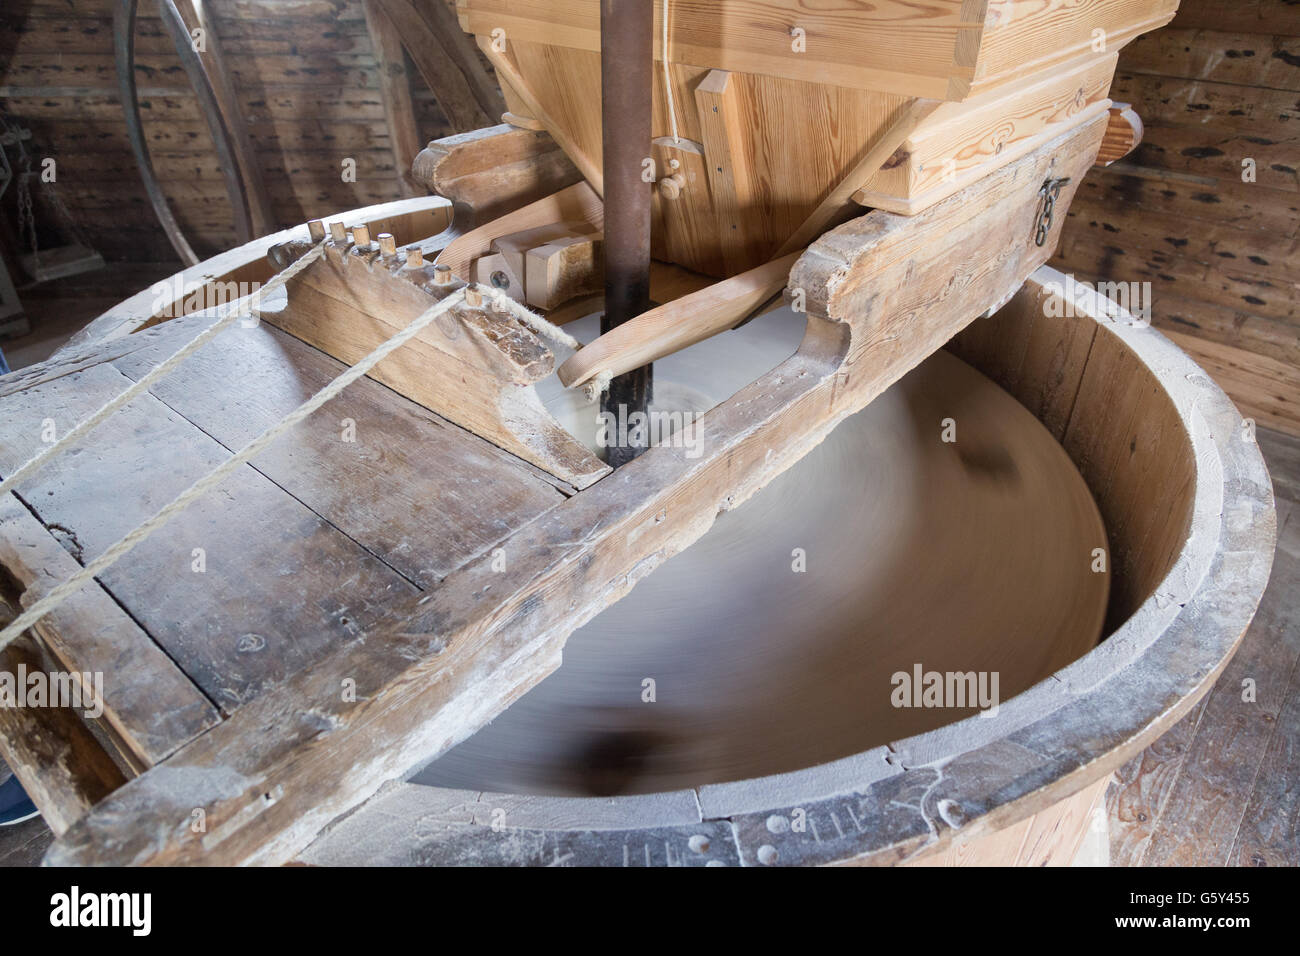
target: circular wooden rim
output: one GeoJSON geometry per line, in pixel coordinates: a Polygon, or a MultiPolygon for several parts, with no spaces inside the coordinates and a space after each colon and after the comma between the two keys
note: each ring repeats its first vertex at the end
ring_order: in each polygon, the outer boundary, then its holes
{"type": "MultiPolygon", "coordinates": [[[[1155,377],[1186,431],[1195,460],[1196,486],[1189,530],[1174,565],[1139,609],[1092,652],[1002,705],[996,722],[974,717],[837,761],[785,774],[702,787],[694,792],[701,820],[688,822],[665,808],[681,806],[680,793],[600,798],[529,797],[509,811],[513,843],[560,832],[600,837],[565,843],[577,863],[624,865],[627,848],[657,841],[700,841],[730,835],[743,864],[897,863],[1011,825],[1080,791],[1122,765],[1182,718],[1214,684],[1249,625],[1269,578],[1277,527],[1270,481],[1259,447],[1243,437],[1242,417],[1223,391],[1187,355],[1157,331],[1130,321],[1083,315],[1099,324],[1098,334],[1113,335],[1155,377]],[[554,820],[600,821],[556,827],[554,820]],[[788,825],[798,817],[811,823],[801,829],[788,825]]],[[[482,862],[509,855],[492,827],[470,826],[437,862],[450,863],[463,856],[482,862]]],[[[475,802],[477,795],[429,787],[442,804],[475,802]]],[[[1045,267],[1033,279],[1064,279],[1045,267]]]]}

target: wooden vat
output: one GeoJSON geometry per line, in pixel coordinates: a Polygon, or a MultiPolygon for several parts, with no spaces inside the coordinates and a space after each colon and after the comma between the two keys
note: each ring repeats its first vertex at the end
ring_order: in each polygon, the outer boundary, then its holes
{"type": "Polygon", "coordinates": [[[301,858],[321,864],[549,864],[559,861],[582,865],[1064,864],[1073,858],[1112,772],[1180,719],[1213,684],[1248,626],[1269,575],[1276,529],[1269,478],[1249,427],[1221,390],[1180,349],[1109,302],[1089,295],[1068,308],[1065,276],[1042,266],[1002,310],[967,327],[947,346],[1007,389],[1057,437],[1089,485],[1108,525],[1113,576],[1106,638],[1095,650],[1002,706],[998,719],[973,718],[826,765],[778,776],[654,795],[584,799],[453,791],[406,783],[383,792],[309,846],[301,858]]]}

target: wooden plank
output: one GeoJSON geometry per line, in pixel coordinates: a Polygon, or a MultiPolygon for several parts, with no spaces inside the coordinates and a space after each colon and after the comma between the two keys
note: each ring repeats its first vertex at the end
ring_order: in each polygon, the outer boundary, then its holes
{"type": "Polygon", "coordinates": [[[1101,199],[1095,190],[1084,188],[1069,211],[1071,222],[1062,245],[1062,255],[1067,254],[1072,239],[1087,236],[1099,242],[1109,238],[1133,247],[1153,251],[1158,250],[1210,266],[1227,263],[1234,269],[1260,275],[1292,276],[1300,266],[1300,240],[1251,227],[1249,223],[1218,223],[1207,220],[1195,220],[1148,206],[1121,203],[1111,196],[1101,199]]]}
{"type": "MultiPolygon", "coordinates": [[[[924,195],[931,203],[1024,153],[1016,148],[1049,131],[1056,124],[1079,121],[1089,106],[1106,99],[1118,53],[1084,57],[1057,72],[1032,74],[1021,81],[960,103],[944,103],[916,127],[878,172],[861,182],[861,204],[886,208],[884,197],[899,201],[915,200],[924,195]]],[[[908,211],[919,211],[919,202],[908,211]]]]}
{"type": "Polygon", "coordinates": [[[1211,127],[1221,131],[1235,130],[1241,133],[1283,141],[1290,137],[1289,126],[1300,118],[1300,105],[1290,91],[1210,81],[1189,81],[1178,77],[1157,76],[1129,71],[1125,62],[1116,74],[1113,89],[1116,98],[1132,102],[1146,121],[1157,124],[1198,128],[1211,127]]]}
{"type": "Polygon", "coordinates": [[[650,363],[735,326],[756,309],[781,292],[801,250],[655,308],[600,336],[564,362],[556,372],[565,387],[577,387],[602,374],[620,375],[650,363]]]}
{"type": "MultiPolygon", "coordinates": [[[[128,777],[105,753],[83,722],[81,714],[63,706],[26,707],[0,706],[0,756],[9,765],[55,835],[61,834],[77,819],[125,782],[128,777]]],[[[9,675],[49,673],[50,669],[29,637],[23,636],[0,652],[0,670],[9,675]]],[[[0,613],[0,619],[6,622],[11,618],[0,613]]]]}
{"type": "Polygon", "coordinates": [[[1196,360],[1233,399],[1244,415],[1252,417],[1260,424],[1294,436],[1300,436],[1300,371],[1294,366],[1274,359],[1167,330],[1166,335],[1196,360]]]}
{"type": "MultiPolygon", "coordinates": [[[[151,767],[220,720],[210,701],[100,585],[84,588],[35,627],[38,638],[61,668],[72,674],[103,674],[105,693],[103,720],[134,766],[151,767]]],[[[77,549],[77,535],[47,528],[11,494],[0,505],[0,567],[22,589],[21,606],[28,607],[57,584],[79,571],[81,566],[67,548],[77,549]]]]}
{"type": "Polygon", "coordinates": [[[1174,782],[1182,771],[1188,746],[1195,734],[1204,706],[1203,700],[1183,719],[1117,772],[1115,787],[1107,794],[1107,809],[1110,828],[1110,850],[1112,864],[1118,866],[1141,866],[1149,849],[1153,831],[1165,807],[1174,782]]]}
{"type": "Polygon", "coordinates": [[[1247,33],[1268,34],[1273,33],[1300,38],[1300,11],[1287,0],[1243,0],[1227,5],[1210,0],[1183,0],[1174,25],[1181,28],[1223,30],[1247,33]]]}
{"type": "MultiPolygon", "coordinates": [[[[1279,90],[1300,91],[1300,72],[1294,64],[1300,57],[1300,36],[1280,36],[1267,33],[1222,32],[1218,23],[1208,29],[1179,28],[1178,19],[1173,25],[1135,39],[1124,51],[1124,69],[1131,72],[1279,90]]],[[[1267,31],[1270,25],[1262,22],[1259,27],[1267,31]]]]}
{"type": "MultiPolygon", "coordinates": [[[[1300,665],[1292,667],[1289,682],[1281,694],[1281,706],[1275,721],[1266,725],[1268,741],[1227,864],[1235,866],[1295,867],[1300,864],[1300,665]]],[[[1292,638],[1300,632],[1300,615],[1294,603],[1283,595],[1294,594],[1300,576],[1300,509],[1291,506],[1279,513],[1278,555],[1273,577],[1278,586],[1265,595],[1257,622],[1252,628],[1281,626],[1292,638]]],[[[1260,700],[1266,707],[1273,702],[1260,700]]]]}
{"type": "Polygon", "coordinates": [[[1203,129],[1152,122],[1146,125],[1143,141],[1133,156],[1134,162],[1183,172],[1197,176],[1239,180],[1243,173],[1243,160],[1254,160],[1256,182],[1250,185],[1294,192],[1300,190],[1300,176],[1294,159],[1300,139],[1287,135],[1280,141],[1242,131],[1207,128],[1203,129]]]}
{"type": "MultiPolygon", "coordinates": [[[[354,640],[383,615],[387,601],[418,590],[251,467],[244,467],[213,494],[195,503],[168,526],[168,533],[150,537],[98,579],[208,697],[228,712],[312,662],[340,643],[354,640]]],[[[47,526],[64,528],[66,547],[83,561],[93,558],[229,455],[223,447],[153,397],[140,397],[97,428],[80,456],[83,468],[45,469],[20,486],[20,494],[47,526]]],[[[51,418],[62,431],[129,385],[129,379],[110,366],[100,365],[45,383],[4,400],[7,414],[0,435],[0,467],[12,468],[39,448],[42,421],[51,418]]]]}
{"type": "Polygon", "coordinates": [[[745,147],[744,124],[747,120],[741,110],[736,86],[731,81],[731,73],[714,69],[696,87],[695,98],[700,120],[711,199],[717,222],[723,260],[729,275],[742,271],[754,253],[747,246],[753,233],[748,220],[755,203],[755,183],[751,157],[745,147]]]}
{"type": "MultiPolygon", "coordinates": [[[[562,494],[540,472],[373,381],[363,378],[327,407],[331,427],[304,423],[255,460],[256,469],[407,579],[426,589],[472,558],[486,551],[512,530],[564,499],[562,494]],[[377,462],[383,462],[384,493],[358,494],[357,490],[373,483],[377,462]],[[350,421],[350,441],[340,441],[339,421],[350,421]]],[[[344,370],[343,364],[266,324],[254,329],[235,329],[218,336],[186,362],[183,371],[156,384],[150,392],[233,452],[274,424],[344,370]]],[[[169,353],[168,347],[155,347],[117,359],[114,366],[135,380],[169,353]]]]}
{"type": "Polygon", "coordinates": [[[1082,274],[1100,276],[1125,282],[1149,280],[1154,288],[1167,288],[1176,293],[1194,292],[1199,300],[1291,323],[1300,315],[1300,304],[1296,300],[1300,279],[1265,275],[1249,270],[1240,270],[1230,265],[1210,266],[1157,249],[1149,249],[1142,244],[1117,241],[1113,235],[1098,240],[1089,235],[1075,236],[1069,247],[1068,260],[1071,268],[1082,274]]]}
{"type": "Polygon", "coordinates": [[[1264,231],[1278,237],[1296,238],[1300,227],[1300,200],[1293,191],[1276,189],[1259,184],[1241,183],[1240,178],[1220,179],[1182,174],[1174,171],[1138,166],[1125,160],[1089,176],[1081,188],[1081,196],[1088,201],[1107,204],[1134,204],[1145,210],[1201,222],[1220,223],[1242,229],[1264,231]]]}
{"type": "Polygon", "coordinates": [[[380,77],[379,83],[388,127],[390,131],[393,158],[402,197],[422,194],[420,183],[412,174],[412,164],[420,148],[421,139],[416,126],[401,34],[389,17],[379,0],[365,0],[364,9],[380,77]]]}

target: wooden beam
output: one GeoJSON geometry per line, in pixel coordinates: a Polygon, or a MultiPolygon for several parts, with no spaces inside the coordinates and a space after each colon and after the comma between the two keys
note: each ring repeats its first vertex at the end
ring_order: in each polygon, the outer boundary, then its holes
{"type": "Polygon", "coordinates": [[[461,27],[458,18],[445,0],[407,0],[429,25],[432,33],[440,42],[446,55],[463,76],[472,95],[485,115],[491,120],[500,117],[505,110],[505,102],[497,81],[482,65],[475,43],[461,27]]]}
{"type": "Polygon", "coordinates": [[[394,24],[412,61],[432,92],[454,132],[462,132],[497,123],[505,103],[488,110],[481,105],[469,80],[458,64],[457,58],[449,51],[449,44],[413,6],[408,0],[375,0],[394,24]]]}
{"type": "Polygon", "coordinates": [[[423,191],[412,170],[414,161],[421,147],[421,138],[417,129],[401,35],[379,0],[363,0],[363,10],[379,73],[379,85],[401,192],[404,197],[422,195],[423,191]]]}
{"type": "Polygon", "coordinates": [[[457,228],[470,229],[581,181],[582,176],[547,132],[513,128],[504,124],[442,138],[431,142],[416,155],[412,174],[430,190],[451,200],[455,204],[457,228]]]}
{"type": "Polygon", "coordinates": [[[753,311],[778,294],[785,286],[791,268],[800,255],[800,250],[655,308],[600,336],[564,362],[557,371],[560,381],[567,387],[579,386],[604,373],[618,375],[655,361],[735,326],[753,311]]]}
{"type": "Polygon", "coordinates": [[[489,37],[479,37],[480,47],[503,79],[527,106],[533,117],[542,124],[568,156],[599,197],[604,195],[603,175],[599,164],[584,152],[564,127],[555,120],[544,107],[520,72],[509,50],[497,51],[489,37]]]}
{"type": "Polygon", "coordinates": [[[741,270],[747,261],[746,241],[751,234],[746,217],[757,212],[754,208],[755,183],[750,155],[745,143],[744,126],[746,122],[730,72],[715,69],[707,74],[694,92],[701,126],[712,203],[717,222],[723,261],[728,273],[733,274],[741,270]]]}

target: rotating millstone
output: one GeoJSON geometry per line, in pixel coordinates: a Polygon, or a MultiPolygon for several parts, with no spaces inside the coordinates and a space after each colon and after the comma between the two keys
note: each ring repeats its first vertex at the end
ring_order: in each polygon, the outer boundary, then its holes
{"type": "MultiPolygon", "coordinates": [[[[412,781],[467,790],[580,795],[664,791],[791,771],[852,754],[971,715],[977,707],[917,706],[916,673],[974,674],[987,711],[1087,652],[1100,637],[1108,590],[1108,575],[1092,571],[1093,551],[1107,543],[1096,505],[1067,455],[1036,418],[986,377],[942,350],[863,410],[840,424],[820,446],[740,508],[723,514],[703,538],[641,580],[628,595],[570,636],[561,668],[471,738],[424,769],[412,781]]],[[[799,321],[782,310],[657,364],[659,410],[702,412],[786,357],[798,345],[799,321]]],[[[580,438],[594,429],[595,409],[570,391],[546,396],[549,408],[580,438]]]]}

